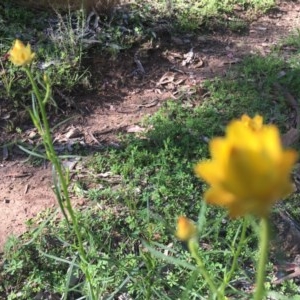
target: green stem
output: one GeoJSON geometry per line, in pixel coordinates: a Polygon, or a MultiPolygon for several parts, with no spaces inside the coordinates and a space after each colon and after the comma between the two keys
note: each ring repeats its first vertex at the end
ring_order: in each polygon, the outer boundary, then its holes
{"type": "Polygon", "coordinates": [[[209,274],[206,270],[204,265],[198,253],[198,245],[196,240],[192,238],[188,242],[188,247],[191,254],[194,259],[195,259],[198,266],[200,272],[209,286],[211,291],[214,295],[217,295],[218,299],[223,299],[221,298],[220,297],[219,292],[209,274]]]}
{"type": "Polygon", "coordinates": [[[238,259],[240,255],[242,248],[243,245],[245,241],[246,231],[248,224],[247,220],[248,219],[244,218],[242,228],[240,239],[236,250],[234,254],[234,255],[230,270],[226,275],[224,281],[220,290],[221,290],[223,294],[226,287],[230,281],[236,269],[238,259]]]}
{"type": "MultiPolygon", "coordinates": [[[[50,85],[46,83],[46,91],[45,98],[43,99],[36,83],[29,68],[25,66],[26,73],[30,81],[39,106],[40,113],[42,118],[43,130],[41,133],[46,149],[46,151],[48,158],[52,163],[58,175],[62,189],[63,194],[66,208],[72,221],[73,226],[77,239],[78,250],[83,264],[83,272],[85,273],[86,279],[89,285],[89,288],[92,299],[96,299],[93,290],[91,282],[91,278],[88,269],[88,265],[86,253],[83,246],[82,238],[80,230],[78,224],[78,220],[74,212],[69,195],[67,182],[64,173],[63,169],[54,148],[52,140],[51,133],[46,111],[45,106],[50,95],[50,85]]],[[[61,208],[63,213],[64,213],[63,203],[60,203],[61,208]]]]}
{"type": "Polygon", "coordinates": [[[260,300],[264,298],[265,292],[264,281],[265,283],[265,274],[268,257],[269,237],[269,226],[268,219],[264,216],[261,220],[260,228],[259,255],[259,260],[257,265],[256,282],[256,290],[254,294],[254,300],[260,300]]]}
{"type": "MultiPolygon", "coordinates": [[[[43,100],[38,87],[35,81],[29,68],[25,66],[25,70],[30,81],[35,95],[37,99],[38,104],[40,113],[42,118],[42,121],[39,127],[41,132],[40,133],[42,136],[46,149],[46,153],[48,158],[53,164],[55,169],[58,174],[63,191],[63,193],[67,206],[68,212],[70,206],[72,211],[72,207],[69,202],[69,197],[65,180],[61,166],[54,149],[51,136],[51,132],[46,112],[45,107],[46,99],[50,94],[48,90],[51,88],[47,86],[46,94],[43,100]]],[[[63,214],[68,222],[68,218],[65,212],[63,203],[59,200],[59,204],[63,214]]],[[[73,223],[75,227],[77,222],[73,222],[72,213],[70,215],[73,223]]],[[[39,122],[34,122],[37,123],[39,122]]]]}

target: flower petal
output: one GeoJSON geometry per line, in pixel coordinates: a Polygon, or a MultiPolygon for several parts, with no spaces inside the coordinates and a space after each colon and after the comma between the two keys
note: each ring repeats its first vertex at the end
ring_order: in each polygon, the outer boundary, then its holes
{"type": "Polygon", "coordinates": [[[223,169],[219,168],[218,165],[211,161],[204,161],[206,162],[201,162],[197,164],[194,168],[194,171],[197,177],[202,178],[207,182],[210,184],[215,184],[221,181],[224,176],[223,169]]]}
{"type": "Polygon", "coordinates": [[[25,66],[31,63],[34,57],[35,57],[35,53],[32,52],[29,43],[26,47],[20,40],[17,39],[15,42],[13,47],[9,52],[11,62],[17,66],[25,66]]]}
{"type": "Polygon", "coordinates": [[[231,193],[225,190],[220,187],[211,187],[211,188],[207,190],[204,196],[204,197],[208,204],[209,203],[211,204],[225,207],[232,204],[236,199],[236,197],[231,193]]]}
{"type": "Polygon", "coordinates": [[[210,149],[212,160],[207,162],[201,162],[195,166],[195,172],[197,176],[202,178],[212,186],[205,194],[205,199],[208,203],[221,206],[228,209],[230,216],[242,216],[245,214],[253,214],[260,216],[266,215],[270,210],[271,206],[277,201],[288,195],[292,190],[293,186],[290,178],[290,174],[298,156],[296,151],[283,149],[278,128],[273,125],[263,125],[263,118],[260,116],[256,116],[252,119],[245,114],[241,119],[232,121],[226,128],[226,134],[224,138],[216,138],[211,141],[210,145],[210,149]]]}

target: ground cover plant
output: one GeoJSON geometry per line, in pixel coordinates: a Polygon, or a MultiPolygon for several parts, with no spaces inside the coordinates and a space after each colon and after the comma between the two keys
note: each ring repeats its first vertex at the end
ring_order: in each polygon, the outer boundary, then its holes
{"type": "MultiPolygon", "coordinates": [[[[288,59],[282,59],[282,48],[278,47],[267,57],[249,56],[238,66],[231,69],[226,78],[216,78],[203,82],[199,88],[204,92],[193,96],[183,93],[178,99],[166,101],[158,112],[139,124],[147,130],[135,135],[122,135],[120,146],[105,146],[83,162],[88,177],[76,177],[77,182],[69,182],[69,172],[62,168],[62,176],[56,181],[55,189],[61,205],[71,216],[71,226],[67,220],[57,216],[57,210],[47,210],[28,222],[28,231],[19,239],[10,238],[5,246],[2,260],[0,294],[5,299],[23,299],[55,297],[59,299],[116,299],[120,298],[135,299],[209,299],[214,297],[210,291],[209,282],[196,266],[194,258],[201,259],[201,265],[216,282],[226,282],[223,293],[230,299],[250,299],[255,289],[256,262],[259,257],[258,246],[259,226],[256,218],[230,220],[226,211],[217,207],[206,205],[203,195],[208,188],[204,182],[197,179],[193,170],[196,162],[209,158],[208,141],[217,136],[223,136],[227,123],[246,114],[252,117],[258,114],[263,116],[266,123],[275,123],[284,134],[292,127],[297,127],[297,116],[292,101],[286,101],[287,90],[290,95],[299,98],[297,52],[290,54],[288,59]],[[69,197],[77,194],[90,200],[89,206],[73,211],[69,197]],[[195,238],[197,229],[197,249],[193,252],[187,241],[195,238]],[[232,262],[238,252],[238,267],[231,272],[232,262]],[[198,225],[182,217],[177,225],[177,216],[187,216],[198,225]],[[177,235],[182,242],[178,241],[175,235],[178,226],[177,235]]],[[[55,84],[56,78],[51,72],[45,77],[39,73],[33,76],[29,72],[35,72],[36,66],[28,67],[37,58],[32,56],[32,51],[17,42],[23,56],[19,65],[24,66],[33,86],[34,95],[31,115],[46,145],[48,159],[57,164],[57,158],[51,148],[51,132],[39,118],[46,114],[46,102],[50,100],[50,82],[55,84]]],[[[298,288],[297,281],[286,281],[281,285],[274,284],[276,256],[272,255],[271,260],[266,266],[266,291],[274,299],[297,298],[298,288]]],[[[276,206],[270,217],[276,216],[276,209],[281,212],[289,210],[297,220],[298,194],[292,194],[289,202],[276,206]]],[[[292,46],[300,41],[295,34],[288,42],[292,46]]],[[[12,62],[18,64],[18,59],[10,58],[12,62]]],[[[259,291],[255,299],[263,298],[259,291]]],[[[16,69],[16,74],[21,73],[20,69],[16,69]]]]}

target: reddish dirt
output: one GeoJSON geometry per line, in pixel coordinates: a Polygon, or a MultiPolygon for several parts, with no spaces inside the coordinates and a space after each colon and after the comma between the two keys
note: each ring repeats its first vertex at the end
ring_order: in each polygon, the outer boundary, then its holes
{"type": "MultiPolygon", "coordinates": [[[[89,95],[80,95],[70,99],[70,106],[76,106],[76,110],[70,110],[69,114],[73,119],[59,128],[54,134],[55,142],[58,151],[70,148],[77,141],[82,147],[93,151],[107,144],[118,146],[117,132],[130,132],[134,134],[144,130],[143,125],[137,126],[140,120],[146,115],[153,114],[162,104],[166,99],[177,98],[184,93],[185,98],[194,95],[201,99],[205,92],[199,88],[194,89],[205,79],[225,75],[232,65],[238,63],[245,57],[253,53],[264,56],[270,52],[270,48],[276,44],[300,25],[300,3],[288,1],[280,4],[278,8],[252,22],[247,33],[243,35],[227,32],[221,34],[217,31],[208,35],[186,36],[173,36],[163,31],[159,32],[157,42],[142,45],[138,48],[120,54],[115,59],[95,55],[86,62],[93,76],[93,81],[97,83],[97,90],[89,95]],[[134,53],[144,69],[145,73],[138,69],[138,64],[134,60],[134,53]],[[188,54],[193,48],[193,59],[188,63],[188,54]]],[[[23,161],[26,157],[20,155],[20,151],[14,146],[3,152],[2,161],[0,165],[0,210],[1,214],[0,223],[0,251],[9,235],[20,235],[26,230],[25,221],[35,216],[44,209],[56,205],[56,201],[52,190],[51,166],[44,166],[35,167],[23,161]]],[[[24,131],[21,135],[9,134],[4,131],[0,134],[0,140],[2,145],[14,139],[19,139],[28,144],[32,143],[36,137],[28,119],[17,125],[24,131]]],[[[0,124],[1,128],[7,128],[8,121],[5,117],[8,113],[3,105],[0,109],[0,124]]],[[[53,116],[51,124],[56,124],[57,120],[53,116]]]]}
{"type": "Polygon", "coordinates": [[[48,207],[54,206],[56,202],[54,195],[51,189],[51,176],[48,168],[36,168],[24,163],[21,161],[12,161],[8,162],[2,162],[0,166],[1,177],[0,186],[1,201],[0,204],[1,217],[0,222],[0,245],[2,246],[9,234],[15,234],[17,235],[24,232],[25,226],[24,222],[29,219],[37,215],[41,211],[48,207]]]}

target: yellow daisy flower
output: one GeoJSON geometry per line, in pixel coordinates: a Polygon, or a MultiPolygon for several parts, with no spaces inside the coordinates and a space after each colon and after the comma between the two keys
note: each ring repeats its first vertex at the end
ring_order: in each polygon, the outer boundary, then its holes
{"type": "Polygon", "coordinates": [[[208,203],[228,208],[230,216],[237,217],[250,213],[259,216],[263,216],[267,215],[272,205],[277,201],[285,197],[293,191],[293,186],[290,178],[290,174],[298,156],[295,150],[284,150],[281,143],[279,131],[277,127],[273,125],[263,125],[263,118],[260,116],[256,116],[252,119],[245,114],[241,119],[232,121],[227,127],[225,137],[221,138],[213,138],[210,144],[211,161],[199,162],[195,167],[196,176],[201,178],[211,185],[210,189],[206,192],[204,197],[208,203]]]}
{"type": "Polygon", "coordinates": [[[19,66],[25,66],[31,63],[34,57],[35,57],[35,53],[31,51],[31,47],[28,43],[26,47],[21,41],[17,39],[14,44],[14,45],[10,51],[9,52],[9,58],[14,65],[19,66]]]}

